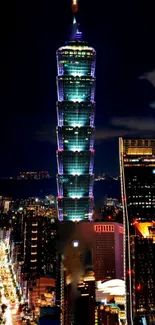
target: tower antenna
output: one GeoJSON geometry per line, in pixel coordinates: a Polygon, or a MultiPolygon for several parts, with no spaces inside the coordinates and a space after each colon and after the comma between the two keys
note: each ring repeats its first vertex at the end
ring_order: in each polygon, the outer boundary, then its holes
{"type": "Polygon", "coordinates": [[[77,23],[76,22],[76,17],[75,16],[78,10],[78,0],[72,0],[72,6],[71,4],[73,15],[73,24],[77,23]]]}

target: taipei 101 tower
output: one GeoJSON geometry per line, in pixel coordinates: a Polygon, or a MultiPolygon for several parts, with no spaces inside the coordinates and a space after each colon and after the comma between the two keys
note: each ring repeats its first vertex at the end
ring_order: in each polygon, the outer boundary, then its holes
{"type": "Polygon", "coordinates": [[[95,72],[96,54],[95,50],[84,41],[76,20],[76,16],[78,9],[78,0],[72,0],[73,22],[73,31],[71,40],[57,50],[57,94],[58,98],[57,105],[57,141],[58,145],[57,156],[57,163],[58,169],[57,182],[58,196],[57,200],[58,208],[58,216],[60,221],[79,221],[92,219],[92,211],[94,203],[93,190],[94,177],[93,173],[94,153],[94,140],[95,92],[95,72]]]}

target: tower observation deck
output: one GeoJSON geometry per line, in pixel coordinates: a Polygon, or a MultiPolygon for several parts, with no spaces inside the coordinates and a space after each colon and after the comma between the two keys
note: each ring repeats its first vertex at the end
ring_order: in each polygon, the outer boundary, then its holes
{"type": "MultiPolygon", "coordinates": [[[[71,40],[57,50],[57,94],[58,98],[57,105],[57,142],[58,146],[57,155],[57,164],[58,168],[57,181],[58,197],[57,199],[59,220],[67,221],[69,220],[74,221],[91,220],[92,216],[92,209],[94,204],[93,191],[94,176],[93,173],[94,151],[94,140],[95,92],[95,73],[96,53],[94,49],[87,44],[82,38],[82,34],[78,28],[75,17],[73,23],[73,36],[71,40]]],[[[73,1],[72,7],[74,14],[77,10],[77,1],[73,1]]]]}

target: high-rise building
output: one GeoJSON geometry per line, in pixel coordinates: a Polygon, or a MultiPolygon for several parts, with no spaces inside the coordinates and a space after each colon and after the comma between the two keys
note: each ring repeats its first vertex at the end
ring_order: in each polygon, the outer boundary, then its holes
{"type": "Polygon", "coordinates": [[[56,220],[54,220],[48,216],[41,216],[33,214],[33,211],[31,211],[25,216],[24,227],[24,258],[23,273],[27,274],[30,279],[34,279],[39,276],[44,275],[49,275],[55,278],[56,274],[55,275],[56,267],[56,220]]]}
{"type": "Polygon", "coordinates": [[[57,223],[53,216],[45,215],[39,215],[33,210],[27,208],[25,212],[24,219],[24,227],[23,250],[22,249],[23,254],[21,283],[24,299],[28,300],[29,306],[33,308],[41,304],[43,294],[51,294],[51,303],[53,304],[52,300],[55,293],[55,284],[57,264],[56,258],[57,258],[56,242],[57,234],[57,223]]]}
{"type": "Polygon", "coordinates": [[[155,139],[126,139],[120,138],[119,141],[120,166],[121,180],[121,186],[123,209],[123,220],[125,229],[124,244],[124,267],[125,271],[124,275],[126,283],[126,309],[127,321],[129,324],[133,324],[133,319],[137,316],[138,308],[133,307],[133,274],[134,274],[131,256],[132,239],[132,235],[135,235],[135,223],[150,222],[155,219],[155,139]]]}
{"type": "Polygon", "coordinates": [[[151,325],[155,324],[155,262],[154,264],[155,258],[155,228],[153,223],[149,222],[139,223],[138,220],[135,224],[135,235],[131,237],[131,264],[133,272],[132,273],[133,302],[133,312],[134,320],[138,320],[145,319],[147,324],[151,325]]]}
{"type": "MultiPolygon", "coordinates": [[[[90,325],[94,325],[95,323],[95,280],[94,272],[90,269],[85,270],[85,272],[78,275],[77,279],[73,278],[73,274],[67,275],[67,273],[65,270],[64,277],[64,296],[62,314],[63,318],[62,319],[61,324],[68,325],[74,324],[77,325],[83,325],[85,324],[90,325]]],[[[76,258],[74,257],[75,264],[76,263],[79,258],[78,249],[74,248],[76,258]]]]}
{"type": "Polygon", "coordinates": [[[154,218],[155,212],[155,139],[124,139],[120,138],[120,152],[121,166],[122,186],[126,186],[123,191],[124,195],[124,200],[126,200],[126,205],[128,210],[129,222],[131,224],[134,218],[142,222],[146,221],[150,221],[154,218]]]}
{"type": "Polygon", "coordinates": [[[94,235],[93,244],[93,266],[94,264],[95,277],[97,281],[108,279],[123,279],[123,239],[124,229],[123,225],[115,222],[95,222],[93,226],[94,235]]]}
{"type": "MultiPolygon", "coordinates": [[[[72,39],[63,46],[58,49],[57,54],[57,93],[58,97],[57,106],[57,141],[58,145],[57,156],[58,173],[57,177],[58,199],[58,212],[59,220],[64,221],[70,220],[74,221],[87,220],[91,220],[92,216],[93,201],[93,186],[94,178],[93,171],[94,149],[94,139],[95,91],[95,71],[96,53],[94,49],[89,46],[87,42],[83,41],[82,34],[79,30],[77,22],[74,14],[73,26],[73,32],[72,39]]],[[[72,8],[74,13],[77,11],[77,1],[73,1],[72,8]]]]}
{"type": "MultiPolygon", "coordinates": [[[[102,281],[115,278],[122,279],[123,277],[123,236],[124,230],[123,225],[115,222],[84,222],[84,221],[76,223],[71,221],[60,222],[59,227],[60,245],[59,249],[62,257],[60,265],[61,274],[60,283],[60,299],[57,298],[60,302],[62,312],[61,315],[61,325],[70,324],[72,318],[72,314],[70,310],[71,306],[71,301],[74,302],[74,293],[79,284],[81,279],[85,274],[88,269],[93,269],[94,273],[95,279],[102,281]],[[65,278],[71,277],[70,286],[69,287],[65,278]]],[[[90,314],[91,314],[93,306],[89,305],[90,314]]],[[[80,299],[79,301],[75,301],[75,304],[83,301],[80,299]]],[[[87,310],[88,312],[88,305],[87,310]]]]}
{"type": "Polygon", "coordinates": [[[124,230],[123,225],[115,222],[83,222],[77,223],[69,222],[67,223],[61,223],[59,230],[61,239],[61,251],[65,258],[65,269],[68,269],[70,274],[73,270],[75,275],[78,268],[79,274],[84,272],[85,266],[91,264],[90,259],[85,258],[86,254],[88,256],[91,251],[93,269],[94,271],[96,281],[104,281],[110,279],[123,279],[123,236],[124,230]],[[78,259],[80,259],[76,265],[74,258],[74,255],[76,250],[79,250],[78,259]],[[77,244],[77,247],[73,246],[77,244]]]}
{"type": "Polygon", "coordinates": [[[84,277],[80,282],[77,289],[78,290],[78,294],[76,299],[75,318],[75,324],[78,325],[86,325],[84,324],[94,325],[95,323],[95,301],[96,303],[95,296],[95,281],[94,272],[90,271],[87,271],[84,277]]]}

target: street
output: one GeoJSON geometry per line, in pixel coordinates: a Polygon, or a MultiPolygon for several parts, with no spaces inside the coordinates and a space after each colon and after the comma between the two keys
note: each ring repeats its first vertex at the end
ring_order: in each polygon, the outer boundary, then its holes
{"type": "Polygon", "coordinates": [[[17,286],[10,261],[8,261],[7,248],[8,250],[7,242],[4,240],[0,240],[0,296],[1,316],[1,320],[0,324],[11,325],[17,324],[18,325],[22,324],[20,321],[20,316],[18,312],[19,304],[19,298],[17,294],[17,286]]]}

